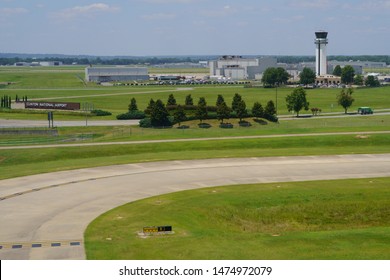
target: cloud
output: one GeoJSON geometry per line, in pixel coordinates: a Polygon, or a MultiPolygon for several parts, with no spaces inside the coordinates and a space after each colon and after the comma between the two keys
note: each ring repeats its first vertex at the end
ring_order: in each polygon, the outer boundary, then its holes
{"type": "Polygon", "coordinates": [[[119,10],[120,9],[116,7],[112,7],[107,4],[101,3],[96,3],[85,6],[76,6],[72,8],[62,10],[54,15],[56,16],[63,19],[69,19],[81,16],[93,16],[99,13],[111,12],[115,12],[119,10]]]}
{"type": "Polygon", "coordinates": [[[228,5],[227,5],[223,7],[218,9],[210,10],[204,10],[200,13],[204,16],[213,17],[222,17],[230,15],[236,12],[236,10],[230,6],[228,5]]]}
{"type": "Polygon", "coordinates": [[[176,16],[175,14],[161,13],[155,13],[157,14],[143,15],[142,17],[143,19],[148,20],[170,20],[176,18],[176,16]]]}
{"type": "Polygon", "coordinates": [[[290,5],[294,7],[302,8],[315,9],[322,9],[331,7],[333,4],[328,0],[317,0],[313,1],[307,0],[293,0],[290,5]]]}
{"type": "Polygon", "coordinates": [[[365,9],[376,10],[383,10],[390,9],[390,0],[373,0],[371,1],[364,1],[366,2],[362,3],[361,8],[365,10],[365,9]]]}
{"type": "Polygon", "coordinates": [[[289,23],[301,21],[305,19],[305,17],[301,15],[296,15],[298,16],[284,17],[277,17],[273,19],[274,22],[285,23],[289,23]]]}
{"type": "Polygon", "coordinates": [[[4,17],[28,13],[28,10],[24,8],[0,8],[0,16],[4,17]]]}
{"type": "Polygon", "coordinates": [[[157,4],[169,4],[173,3],[174,4],[189,3],[196,2],[193,0],[139,0],[142,2],[157,4]]]}

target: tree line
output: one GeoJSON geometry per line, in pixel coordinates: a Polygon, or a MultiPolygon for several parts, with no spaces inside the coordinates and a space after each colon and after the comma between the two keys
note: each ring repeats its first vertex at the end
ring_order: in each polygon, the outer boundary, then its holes
{"type": "Polygon", "coordinates": [[[240,125],[249,124],[243,119],[253,117],[258,121],[260,118],[275,122],[277,121],[276,110],[273,100],[268,101],[264,108],[260,102],[255,102],[250,110],[248,109],[246,103],[240,94],[236,93],[234,96],[231,104],[227,103],[222,95],[218,95],[216,100],[215,105],[209,105],[204,97],[200,97],[195,105],[191,94],[186,96],[184,104],[178,104],[173,94],[170,94],[166,103],[160,99],[154,100],[152,98],[144,111],[139,110],[137,104],[136,99],[132,98],[128,107],[128,112],[117,116],[118,119],[132,118],[141,119],[140,124],[143,127],[156,127],[171,126],[178,123],[180,128],[182,122],[190,120],[199,120],[200,127],[207,119],[219,119],[221,127],[228,127],[232,125],[225,122],[231,118],[238,118],[240,125]]]}
{"type": "MultiPolygon", "coordinates": [[[[168,57],[158,57],[154,56],[146,57],[110,57],[80,56],[49,56],[39,55],[39,61],[62,61],[64,64],[69,65],[76,63],[82,65],[96,64],[109,65],[149,64],[182,63],[187,62],[192,63],[196,63],[200,60],[213,60],[218,58],[218,56],[192,56],[182,57],[178,56],[168,57]]],[[[349,61],[351,60],[356,61],[363,61],[384,62],[388,65],[390,65],[390,56],[386,55],[362,55],[358,56],[328,56],[328,60],[349,61]]],[[[12,65],[18,62],[28,62],[30,63],[36,61],[35,56],[12,54],[16,56],[9,57],[11,55],[4,54],[0,54],[0,65],[12,65]]],[[[303,62],[311,62],[315,61],[315,56],[276,56],[278,63],[297,64],[303,62]]]]}
{"type": "MultiPolygon", "coordinates": [[[[340,77],[341,83],[346,84],[364,85],[370,87],[376,87],[380,86],[380,82],[378,81],[377,77],[371,76],[365,78],[361,75],[356,75],[354,69],[351,65],[347,65],[342,68],[338,64],[334,69],[332,75],[340,77]]],[[[267,68],[263,74],[262,81],[264,87],[275,87],[285,85],[288,81],[290,77],[288,73],[284,68],[280,67],[270,67],[272,68],[267,68]]],[[[305,67],[302,71],[299,76],[300,78],[299,83],[303,85],[308,85],[316,83],[316,74],[312,69],[305,67]]]]}

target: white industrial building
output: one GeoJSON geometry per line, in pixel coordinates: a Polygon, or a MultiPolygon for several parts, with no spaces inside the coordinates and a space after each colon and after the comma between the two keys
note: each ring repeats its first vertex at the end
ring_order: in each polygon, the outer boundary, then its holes
{"type": "Polygon", "coordinates": [[[41,61],[43,62],[39,62],[40,66],[62,66],[63,64],[63,62],[57,61],[41,61]]]}
{"type": "Polygon", "coordinates": [[[210,72],[210,76],[219,76],[235,80],[254,79],[259,78],[267,68],[273,67],[277,67],[277,62],[276,58],[269,57],[257,58],[244,58],[241,56],[223,56],[217,60],[211,61],[209,62],[210,72]]]}
{"type": "Polygon", "coordinates": [[[144,67],[87,67],[85,70],[85,76],[86,81],[91,82],[101,82],[128,81],[132,81],[149,80],[148,68],[144,67]]]}

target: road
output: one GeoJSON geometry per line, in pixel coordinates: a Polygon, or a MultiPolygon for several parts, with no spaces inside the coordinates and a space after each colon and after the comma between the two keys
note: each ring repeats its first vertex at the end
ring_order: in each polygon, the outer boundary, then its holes
{"type": "MultiPolygon", "coordinates": [[[[89,120],[69,121],[58,121],[54,120],[54,127],[71,127],[94,126],[117,126],[138,125],[140,120],[105,120],[97,121],[99,120],[87,119],[89,120]]],[[[36,127],[48,127],[48,120],[27,120],[5,119],[0,118],[0,128],[21,128],[36,127]]],[[[325,119],[336,118],[357,117],[361,117],[362,115],[356,114],[350,114],[346,115],[344,114],[332,115],[328,114],[324,114],[320,116],[304,115],[298,118],[290,115],[283,115],[279,116],[279,121],[295,121],[311,119],[325,119]]],[[[381,116],[390,115],[386,108],[386,111],[381,111],[372,115],[364,115],[365,116],[381,116]]]]}
{"type": "Polygon", "coordinates": [[[110,166],[58,172],[4,180],[0,181],[0,259],[85,259],[83,234],[88,224],[95,218],[108,210],[126,203],[148,197],[184,190],[215,186],[257,183],[358,178],[390,177],[390,154],[378,154],[376,155],[355,155],[257,158],[200,160],[144,163],[110,166]]]}

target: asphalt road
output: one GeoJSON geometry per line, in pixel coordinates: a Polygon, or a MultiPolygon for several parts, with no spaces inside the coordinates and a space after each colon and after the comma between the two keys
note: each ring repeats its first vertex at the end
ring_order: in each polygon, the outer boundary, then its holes
{"type": "Polygon", "coordinates": [[[0,259],[85,259],[83,234],[88,224],[95,218],[108,210],[126,203],[148,197],[184,190],[215,186],[256,183],[319,180],[354,178],[390,177],[390,154],[378,154],[376,155],[355,155],[257,158],[199,160],[146,163],[122,165],[58,172],[4,180],[0,181],[0,259]]]}

